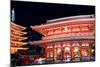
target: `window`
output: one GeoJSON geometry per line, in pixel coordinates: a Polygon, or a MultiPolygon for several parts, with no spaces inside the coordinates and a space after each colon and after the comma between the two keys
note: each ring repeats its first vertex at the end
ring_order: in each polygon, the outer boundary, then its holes
{"type": "Polygon", "coordinates": [[[83,48],[81,52],[82,56],[87,57],[85,56],[89,56],[89,50],[84,48],[84,50],[83,48]]]}
{"type": "Polygon", "coordinates": [[[82,46],[89,46],[89,43],[82,43],[82,46]]]}
{"type": "Polygon", "coordinates": [[[83,26],[82,28],[81,26],[81,31],[88,31],[89,30],[88,26],[83,26]]]}
{"type": "Polygon", "coordinates": [[[48,33],[48,35],[52,35],[53,34],[53,30],[49,30],[48,33]]]}

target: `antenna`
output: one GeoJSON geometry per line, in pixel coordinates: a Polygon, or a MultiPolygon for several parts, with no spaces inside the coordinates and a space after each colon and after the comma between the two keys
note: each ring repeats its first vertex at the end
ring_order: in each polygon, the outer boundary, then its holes
{"type": "Polygon", "coordinates": [[[11,12],[11,21],[15,21],[15,12],[14,7],[11,12]]]}

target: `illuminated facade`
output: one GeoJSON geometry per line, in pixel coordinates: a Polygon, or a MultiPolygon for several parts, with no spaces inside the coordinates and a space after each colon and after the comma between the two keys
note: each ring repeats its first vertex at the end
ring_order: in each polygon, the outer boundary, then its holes
{"type": "Polygon", "coordinates": [[[61,18],[50,20],[48,20],[46,24],[35,26],[31,26],[32,30],[34,30],[38,32],[43,35],[42,38],[42,40],[38,41],[36,41],[30,42],[30,45],[37,45],[45,49],[44,53],[44,57],[45,57],[47,62],[54,61],[55,63],[62,62],[66,62],[83,61],[91,61],[95,60],[95,19],[94,15],[79,15],[81,16],[76,16],[61,18]]]}
{"type": "Polygon", "coordinates": [[[21,46],[29,44],[27,42],[23,42],[23,40],[27,39],[27,37],[24,37],[22,36],[28,33],[23,31],[27,28],[25,27],[24,27],[14,23],[15,22],[11,22],[11,54],[15,54],[18,50],[27,50],[29,48],[25,48],[21,47],[21,46]]]}

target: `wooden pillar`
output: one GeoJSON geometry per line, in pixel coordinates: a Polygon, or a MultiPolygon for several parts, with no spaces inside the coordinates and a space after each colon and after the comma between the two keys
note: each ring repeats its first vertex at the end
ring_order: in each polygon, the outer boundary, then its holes
{"type": "Polygon", "coordinates": [[[61,55],[62,53],[61,57],[62,55],[62,61],[61,59],[62,63],[64,59],[63,50],[63,42],[60,42],[61,50],[61,55]]]}

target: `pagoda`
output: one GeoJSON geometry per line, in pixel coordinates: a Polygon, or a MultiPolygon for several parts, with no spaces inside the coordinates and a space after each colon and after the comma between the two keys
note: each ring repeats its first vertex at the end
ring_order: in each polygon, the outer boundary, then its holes
{"type": "Polygon", "coordinates": [[[27,39],[28,39],[28,37],[24,37],[22,36],[28,33],[24,31],[26,28],[27,27],[24,27],[14,23],[15,22],[11,22],[11,54],[13,54],[17,52],[19,50],[27,50],[29,48],[24,48],[20,46],[27,45],[29,43],[27,42],[22,42],[27,39]]]}

